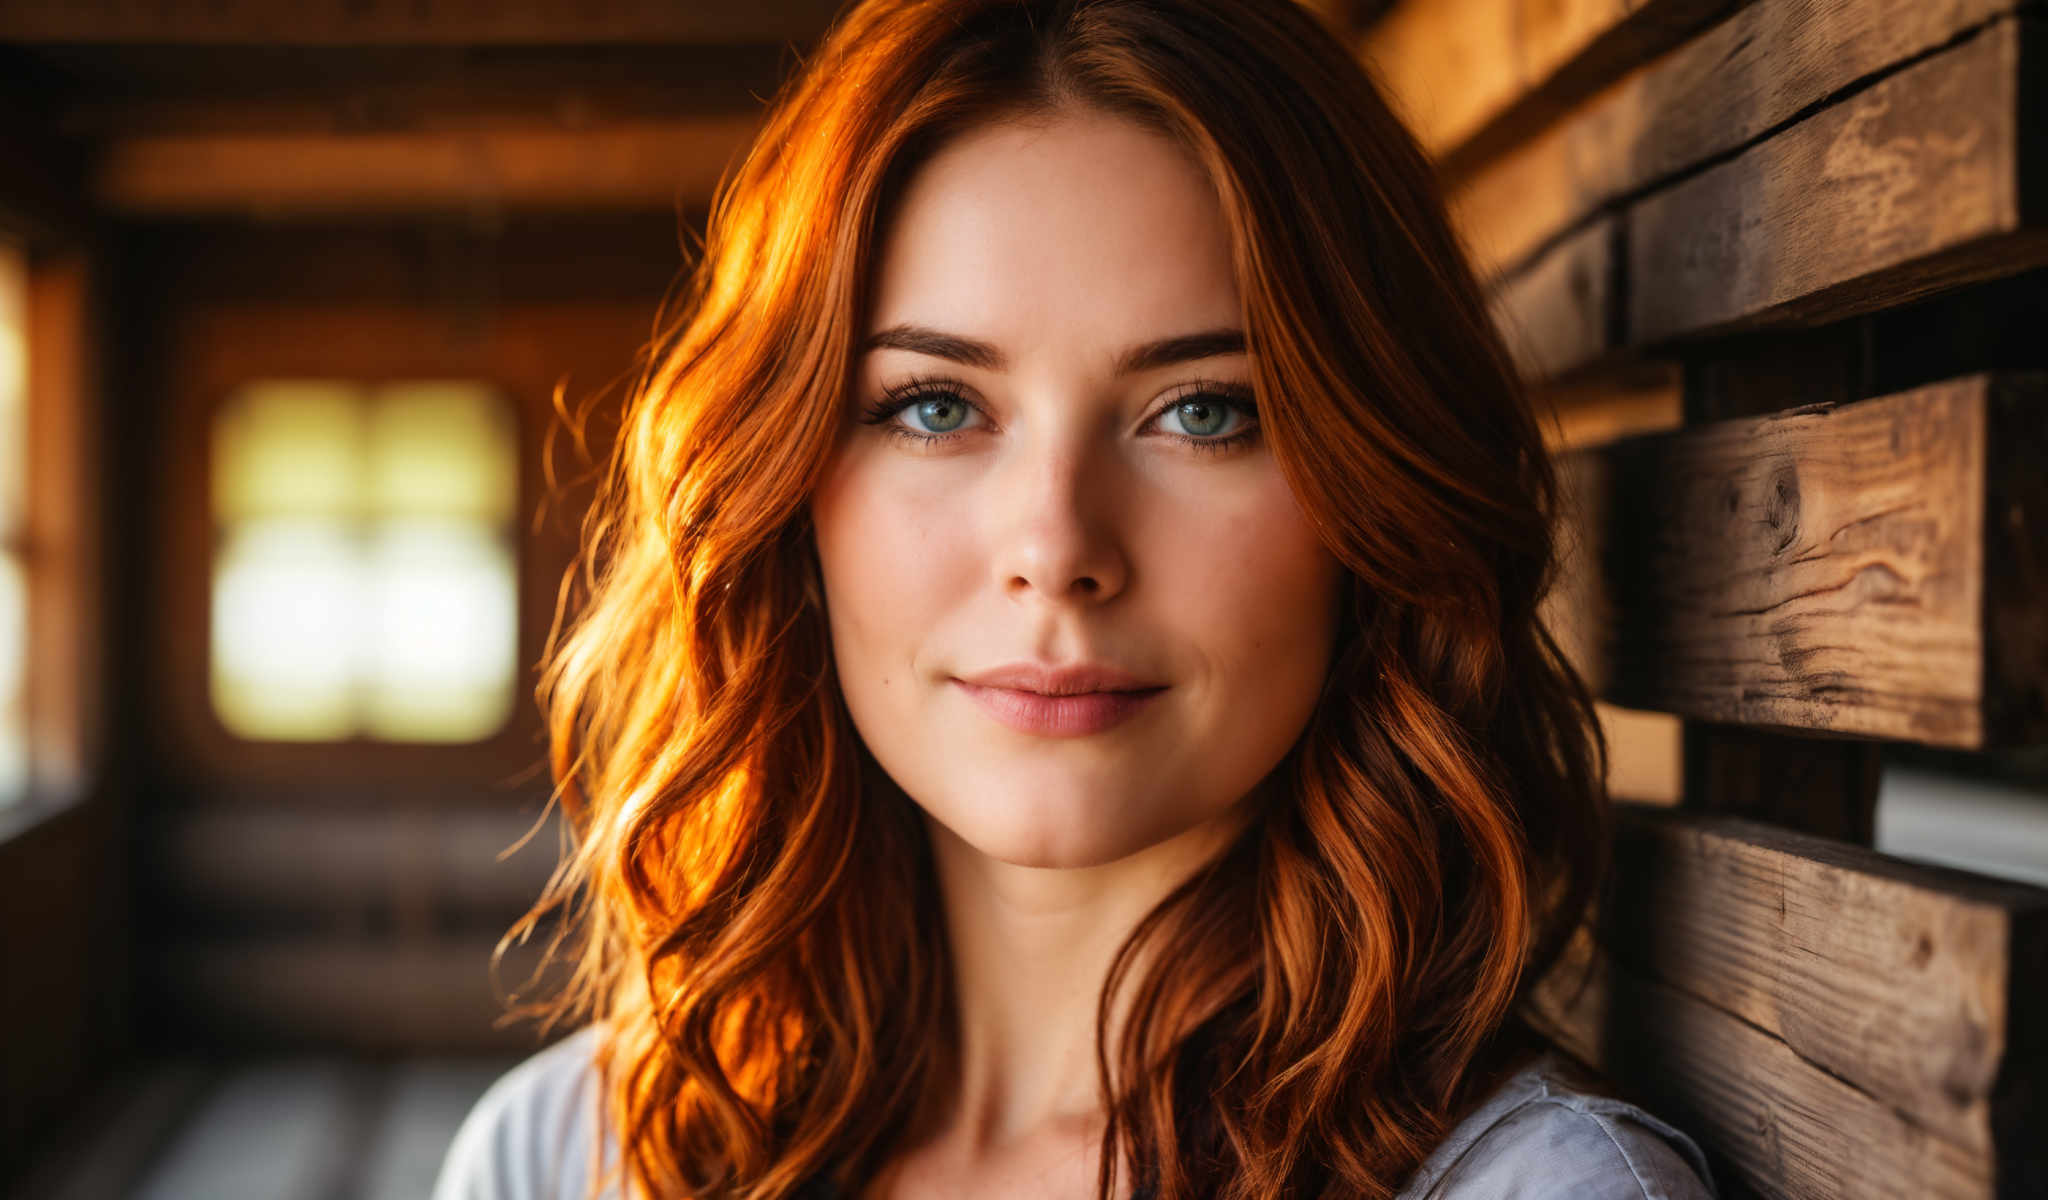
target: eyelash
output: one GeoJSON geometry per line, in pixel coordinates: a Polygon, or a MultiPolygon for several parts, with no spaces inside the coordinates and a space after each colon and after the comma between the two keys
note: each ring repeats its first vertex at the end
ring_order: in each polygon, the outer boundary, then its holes
{"type": "MultiPolygon", "coordinates": [[[[884,396],[866,407],[860,418],[863,424],[884,425],[889,434],[925,447],[958,439],[964,430],[932,435],[904,426],[892,418],[910,406],[935,396],[951,396],[979,411],[958,382],[941,376],[918,376],[904,382],[883,388],[884,396]]],[[[1180,405],[1200,397],[1216,397],[1251,420],[1243,430],[1225,437],[1201,438],[1178,434],[1167,435],[1203,453],[1221,454],[1248,444],[1260,431],[1250,386],[1198,378],[1179,388],[1173,398],[1153,414],[1147,425],[1180,405]]]]}

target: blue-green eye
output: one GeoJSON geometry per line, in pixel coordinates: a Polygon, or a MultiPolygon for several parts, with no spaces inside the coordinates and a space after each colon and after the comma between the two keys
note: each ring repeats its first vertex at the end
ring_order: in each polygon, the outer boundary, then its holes
{"type": "Polygon", "coordinates": [[[1232,415],[1242,415],[1233,405],[1212,397],[1197,397],[1178,402],[1163,415],[1172,414],[1178,418],[1183,431],[1190,435],[1207,438],[1223,434],[1229,425],[1232,415]]]}
{"type": "Polygon", "coordinates": [[[955,431],[965,422],[971,411],[966,403],[959,397],[942,393],[933,398],[918,400],[907,406],[904,411],[914,414],[923,425],[926,432],[937,433],[946,433],[955,431]]]}

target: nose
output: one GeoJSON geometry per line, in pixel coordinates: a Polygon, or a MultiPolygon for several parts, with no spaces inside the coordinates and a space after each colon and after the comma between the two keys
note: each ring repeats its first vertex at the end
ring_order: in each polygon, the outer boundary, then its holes
{"type": "Polygon", "coordinates": [[[1113,473],[1071,440],[1062,444],[1020,449],[995,483],[1000,500],[992,562],[997,584],[1010,598],[1023,601],[1034,595],[1051,602],[1099,604],[1123,592],[1130,571],[1119,521],[1119,502],[1113,473]]]}

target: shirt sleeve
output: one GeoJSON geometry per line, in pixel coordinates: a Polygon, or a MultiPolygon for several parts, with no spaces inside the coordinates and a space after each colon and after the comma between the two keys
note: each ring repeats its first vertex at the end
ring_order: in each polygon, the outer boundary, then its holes
{"type": "Polygon", "coordinates": [[[491,1085],[467,1114],[450,1144],[432,1193],[432,1200],[583,1200],[589,1179],[597,1124],[597,1098],[594,1030],[585,1030],[561,1041],[521,1063],[491,1085]]]}
{"type": "Polygon", "coordinates": [[[1696,1144],[1678,1130],[1631,1106],[1580,1099],[1548,1098],[1521,1106],[1486,1131],[1445,1175],[1431,1195],[1446,1200],[1717,1200],[1709,1170],[1696,1144]]]}

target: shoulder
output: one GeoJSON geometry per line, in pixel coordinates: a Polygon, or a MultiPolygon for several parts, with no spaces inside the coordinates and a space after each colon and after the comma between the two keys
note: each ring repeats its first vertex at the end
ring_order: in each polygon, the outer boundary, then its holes
{"type": "Polygon", "coordinates": [[[600,1110],[595,1054],[599,1030],[592,1024],[533,1055],[496,1080],[474,1104],[451,1140],[431,1200],[583,1200],[593,1165],[600,1110]]]}
{"type": "Polygon", "coordinates": [[[1567,1061],[1552,1050],[1510,1078],[1453,1130],[1409,1181],[1397,1200],[1682,1200],[1712,1200],[1716,1196],[1711,1171],[1698,1145],[1686,1134],[1636,1105],[1580,1087],[1567,1061]]]}

